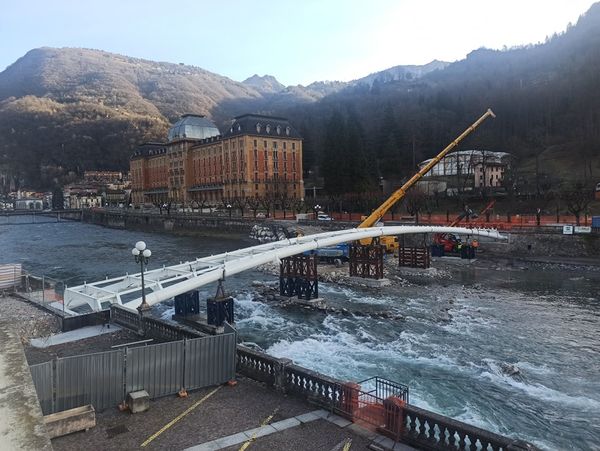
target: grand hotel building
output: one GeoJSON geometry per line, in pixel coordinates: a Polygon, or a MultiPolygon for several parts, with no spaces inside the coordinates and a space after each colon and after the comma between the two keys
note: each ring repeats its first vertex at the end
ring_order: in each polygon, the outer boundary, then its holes
{"type": "Polygon", "coordinates": [[[157,204],[171,201],[179,204],[192,205],[197,202],[212,205],[235,199],[272,197],[302,198],[304,193],[302,175],[302,139],[286,118],[249,114],[236,117],[227,132],[222,135],[216,125],[203,116],[186,114],[169,129],[167,143],[148,142],[140,145],[130,160],[130,171],[132,182],[132,204],[137,205],[147,203],[157,204]]]}

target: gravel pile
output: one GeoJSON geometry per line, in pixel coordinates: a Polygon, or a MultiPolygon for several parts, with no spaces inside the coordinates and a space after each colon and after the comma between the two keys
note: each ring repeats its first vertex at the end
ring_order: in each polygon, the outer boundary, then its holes
{"type": "Polygon", "coordinates": [[[22,299],[9,295],[4,294],[0,299],[0,320],[9,322],[14,324],[23,344],[28,344],[32,338],[44,337],[52,335],[60,332],[61,326],[59,318],[49,313],[22,299]]]}

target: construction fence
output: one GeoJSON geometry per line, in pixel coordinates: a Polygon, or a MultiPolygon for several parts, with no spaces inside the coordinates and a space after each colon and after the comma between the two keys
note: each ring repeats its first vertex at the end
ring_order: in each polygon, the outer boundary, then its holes
{"type": "Polygon", "coordinates": [[[61,358],[40,364],[29,366],[44,415],[90,404],[98,411],[116,406],[126,398],[127,393],[145,389],[152,398],[174,394],[182,390],[192,390],[223,383],[235,378],[236,356],[236,330],[225,322],[225,333],[218,335],[152,345],[128,348],[105,352],[61,358]]]}
{"type": "Polygon", "coordinates": [[[0,290],[6,290],[14,292],[30,301],[43,305],[48,308],[52,308],[58,312],[63,312],[63,297],[66,285],[63,281],[43,275],[39,275],[31,273],[23,269],[21,264],[2,264],[0,267],[0,290]]]}

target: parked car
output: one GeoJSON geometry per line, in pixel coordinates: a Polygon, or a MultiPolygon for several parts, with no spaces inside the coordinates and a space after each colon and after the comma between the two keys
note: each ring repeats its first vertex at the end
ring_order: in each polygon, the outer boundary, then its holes
{"type": "Polygon", "coordinates": [[[317,216],[317,220],[322,221],[333,221],[333,217],[332,219],[329,215],[323,213],[319,213],[317,216]]]}

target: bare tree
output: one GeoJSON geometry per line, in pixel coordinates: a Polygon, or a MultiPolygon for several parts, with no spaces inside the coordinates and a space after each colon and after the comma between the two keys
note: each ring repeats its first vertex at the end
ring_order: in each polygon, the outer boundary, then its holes
{"type": "Polygon", "coordinates": [[[253,212],[253,217],[256,218],[258,209],[260,208],[261,202],[259,198],[257,197],[249,197],[245,199],[247,207],[253,212]]]}
{"type": "Polygon", "coordinates": [[[243,218],[246,205],[246,199],[243,197],[235,197],[232,202],[232,206],[240,210],[240,214],[243,218]]]}
{"type": "Polygon", "coordinates": [[[561,199],[563,200],[568,211],[575,216],[577,225],[580,225],[580,218],[588,209],[590,203],[592,202],[594,193],[593,189],[588,185],[582,182],[577,182],[573,184],[561,187],[561,199]]]}
{"type": "Polygon", "coordinates": [[[405,207],[407,211],[410,215],[415,216],[415,223],[419,225],[419,215],[421,211],[425,208],[426,204],[426,196],[424,192],[416,188],[411,189],[413,190],[408,190],[404,198],[405,207]]]}

